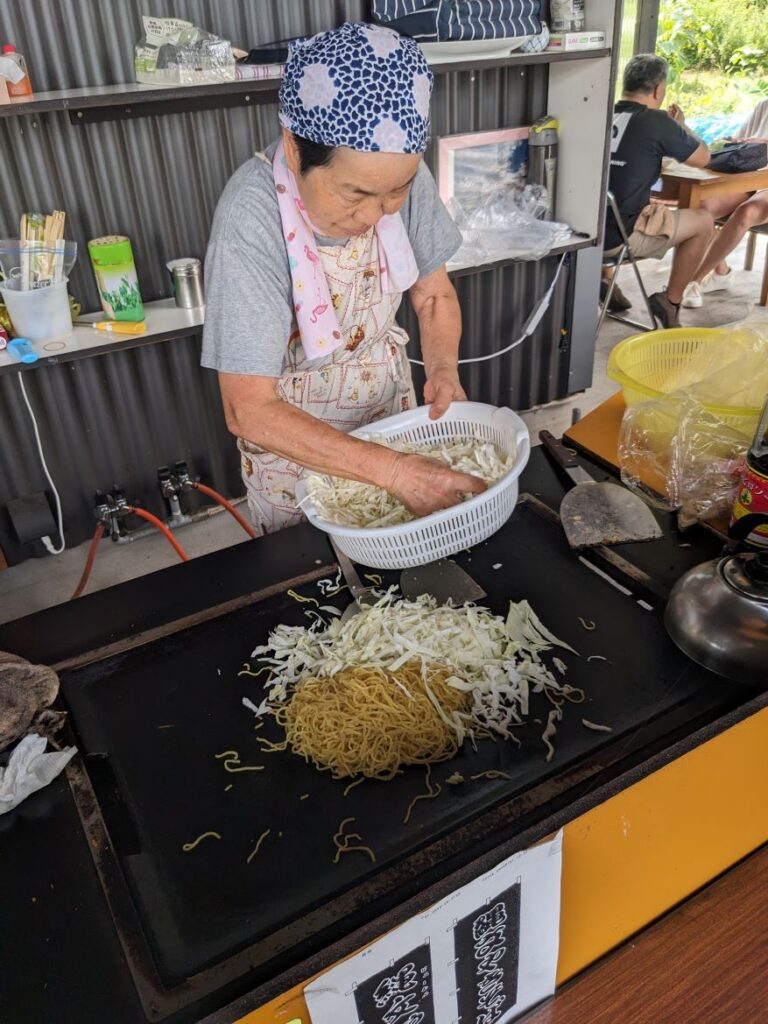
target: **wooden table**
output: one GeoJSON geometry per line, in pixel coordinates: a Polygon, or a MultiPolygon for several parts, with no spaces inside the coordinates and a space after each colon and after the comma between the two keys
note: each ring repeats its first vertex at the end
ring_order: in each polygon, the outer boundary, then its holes
{"type": "Polygon", "coordinates": [[[679,208],[698,209],[703,200],[722,196],[768,189],[768,168],[762,170],[744,173],[718,174],[707,170],[675,164],[662,171],[662,178],[664,185],[661,198],[677,201],[679,208]]]}

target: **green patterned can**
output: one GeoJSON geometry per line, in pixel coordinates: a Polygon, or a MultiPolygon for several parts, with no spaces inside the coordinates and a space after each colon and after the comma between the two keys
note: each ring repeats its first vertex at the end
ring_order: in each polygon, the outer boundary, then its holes
{"type": "Polygon", "coordinates": [[[143,321],[145,317],[130,240],[124,236],[105,236],[88,241],[88,249],[95,275],[103,308],[108,318],[115,320],[137,322],[143,321]]]}

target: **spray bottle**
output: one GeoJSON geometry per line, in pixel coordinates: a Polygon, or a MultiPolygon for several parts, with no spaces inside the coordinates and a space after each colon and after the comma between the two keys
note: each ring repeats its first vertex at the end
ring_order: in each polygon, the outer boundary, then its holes
{"type": "Polygon", "coordinates": [[[9,62],[7,67],[11,74],[6,74],[9,97],[33,96],[33,91],[25,59],[22,54],[18,53],[13,45],[7,44],[2,47],[2,56],[9,62]]]}

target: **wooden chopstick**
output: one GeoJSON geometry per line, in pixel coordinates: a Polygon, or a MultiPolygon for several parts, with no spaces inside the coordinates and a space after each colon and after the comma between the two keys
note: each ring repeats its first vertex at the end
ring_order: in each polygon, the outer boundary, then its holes
{"type": "Polygon", "coordinates": [[[66,212],[59,210],[54,210],[43,218],[36,215],[33,221],[27,213],[21,214],[19,234],[21,250],[32,249],[26,259],[22,258],[22,275],[25,279],[25,288],[31,287],[33,274],[38,277],[35,283],[50,282],[59,275],[63,266],[64,248],[64,231],[66,219],[66,212]],[[43,252],[38,251],[34,260],[35,250],[41,248],[43,252]]]}

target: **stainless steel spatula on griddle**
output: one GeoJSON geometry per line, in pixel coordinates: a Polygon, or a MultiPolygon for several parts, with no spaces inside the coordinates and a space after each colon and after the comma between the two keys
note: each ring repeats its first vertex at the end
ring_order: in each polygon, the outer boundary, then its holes
{"type": "Polygon", "coordinates": [[[548,431],[542,430],[538,435],[547,453],[566,473],[576,486],[565,494],[559,512],[564,531],[571,547],[582,548],[659,539],[663,534],[652,512],[642,499],[618,484],[595,481],[579,463],[570,451],[548,431]]]}
{"type": "Polygon", "coordinates": [[[432,563],[402,570],[400,581],[400,588],[405,598],[412,600],[423,594],[427,594],[435,598],[440,605],[447,604],[450,599],[454,605],[458,605],[483,599],[487,594],[480,585],[453,560],[444,558],[432,563]]]}
{"type": "Polygon", "coordinates": [[[353,599],[344,611],[341,617],[341,623],[345,622],[363,610],[367,606],[375,603],[377,599],[374,589],[363,585],[357,572],[348,556],[341,551],[332,537],[329,537],[337,562],[353,599]]]}
{"type": "MultiPolygon", "coordinates": [[[[487,594],[474,579],[452,560],[442,559],[436,562],[402,571],[400,579],[400,587],[404,597],[411,600],[423,594],[433,596],[439,604],[445,604],[450,600],[457,605],[484,598],[487,594]]],[[[333,538],[329,538],[338,563],[353,598],[341,617],[342,624],[378,599],[374,589],[363,585],[350,559],[340,551],[333,538]]]]}

